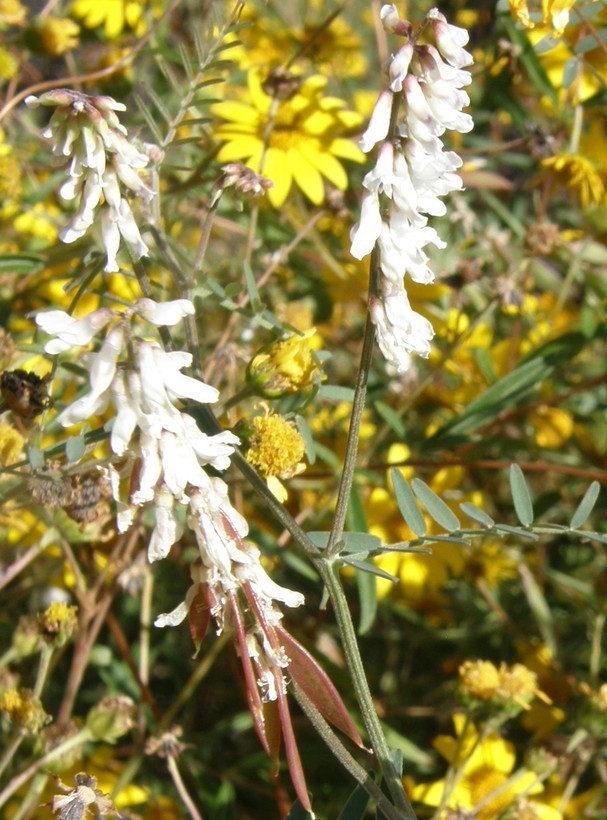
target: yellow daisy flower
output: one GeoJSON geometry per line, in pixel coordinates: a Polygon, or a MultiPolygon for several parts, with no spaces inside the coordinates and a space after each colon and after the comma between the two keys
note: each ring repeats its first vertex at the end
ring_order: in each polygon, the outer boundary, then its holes
{"type": "Polygon", "coordinates": [[[606,195],[605,184],[598,169],[593,161],[579,154],[560,153],[541,161],[544,178],[548,177],[557,186],[568,189],[579,197],[582,208],[601,203],[606,195]]]}
{"type": "Polygon", "coordinates": [[[325,197],[323,177],[341,191],[347,188],[348,178],[340,159],[363,162],[364,156],[358,147],[346,136],[362,124],[362,118],[356,112],[345,110],[345,103],[338,98],[322,96],[328,79],[319,75],[312,76],[303,81],[296,92],[284,100],[270,96],[264,91],[262,73],[257,69],[251,69],[248,74],[249,102],[230,101],[218,103],[212,107],[213,113],[227,122],[215,129],[215,136],[224,144],[218,155],[218,162],[242,161],[255,171],[271,179],[275,186],[268,191],[268,199],[276,209],[283,205],[294,181],[313,204],[320,205],[325,197]]]}
{"type": "Polygon", "coordinates": [[[474,810],[474,816],[480,820],[491,820],[501,815],[504,810],[516,804],[520,798],[542,792],[543,788],[536,773],[520,769],[518,777],[512,775],[515,764],[515,752],[513,744],[501,738],[497,732],[491,732],[483,737],[479,736],[474,726],[462,715],[455,715],[453,719],[457,737],[438,736],[433,744],[437,750],[450,764],[459,776],[439,780],[432,783],[415,785],[411,790],[412,798],[430,806],[444,805],[448,809],[474,810]]]}
{"type": "Polygon", "coordinates": [[[141,34],[145,27],[143,19],[143,4],[134,0],[93,0],[77,0],[72,7],[72,13],[77,19],[81,19],[84,26],[90,29],[103,25],[105,34],[108,40],[116,39],[125,28],[129,28],[137,34],[141,34]]]}
{"type": "Polygon", "coordinates": [[[55,57],[60,56],[73,49],[79,45],[80,26],[72,20],[67,18],[45,17],[47,18],[39,18],[36,23],[36,28],[39,35],[43,49],[48,54],[55,57]]]}

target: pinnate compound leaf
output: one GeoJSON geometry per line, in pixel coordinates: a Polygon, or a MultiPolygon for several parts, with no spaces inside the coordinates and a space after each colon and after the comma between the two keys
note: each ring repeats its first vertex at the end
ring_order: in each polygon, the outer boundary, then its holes
{"type": "Polygon", "coordinates": [[[534,516],[531,496],[523,472],[517,464],[512,464],[509,473],[510,484],[515,510],[520,522],[523,526],[528,527],[532,524],[534,516]]]}
{"type": "Polygon", "coordinates": [[[409,485],[398,469],[392,468],[390,473],[399,509],[406,523],[414,534],[419,537],[425,536],[427,530],[425,521],[409,485]]]}
{"type": "Polygon", "coordinates": [[[454,531],[459,529],[461,525],[457,517],[442,499],[424,482],[420,479],[413,479],[412,484],[413,491],[418,499],[424,506],[428,513],[437,524],[450,532],[454,531]]]}
{"type": "Polygon", "coordinates": [[[577,529],[583,525],[592,511],[597,501],[600,490],[600,485],[598,481],[592,481],[580,503],[572,516],[570,524],[571,529],[577,529]]]}

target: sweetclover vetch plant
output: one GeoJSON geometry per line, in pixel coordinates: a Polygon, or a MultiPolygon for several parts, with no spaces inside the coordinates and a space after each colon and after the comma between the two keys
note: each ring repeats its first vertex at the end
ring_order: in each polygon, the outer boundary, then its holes
{"type": "MultiPolygon", "coordinates": [[[[103,419],[109,455],[98,468],[110,487],[120,534],[139,529],[150,562],[163,561],[187,529],[194,537],[199,555],[191,566],[191,585],[173,611],[155,617],[156,628],[177,628],[186,620],[198,651],[208,629],[233,636],[241,663],[247,700],[256,733],[266,753],[278,762],[282,743],[294,789],[301,806],[311,814],[313,809],[295,736],[288,701],[293,694],[336,756],[389,818],[414,817],[403,788],[397,759],[390,752],[373,705],[340,577],[340,551],[371,352],[375,335],[388,364],[397,372],[407,371],[412,353],[427,357],[433,332],[430,322],[412,310],[407,297],[406,278],[423,284],[433,281],[426,246],[445,247],[428,220],[447,211],[441,197],[461,188],[459,155],[445,150],[441,138],[447,130],[470,131],[473,119],[461,110],[470,102],[463,88],[471,82],[466,31],[448,23],[437,9],[430,10],[419,29],[400,17],[394,5],[381,8],[382,26],[401,43],[385,67],[386,89],[381,91],[360,146],[365,153],[376,151],[374,167],[365,175],[361,218],[351,235],[351,252],[358,260],[371,253],[369,314],[345,462],[333,527],[321,549],[306,535],[238,451],[239,437],[218,425],[212,408],[222,405],[218,390],[203,380],[196,352],[196,316],[204,316],[204,301],[193,302],[181,280],[183,298],[165,300],[155,297],[145,266],[155,233],[145,228],[161,210],[153,171],[161,150],[131,139],[119,117],[126,107],[108,96],[93,96],[63,88],[27,98],[27,106],[51,112],[44,136],[50,141],[54,163],[65,168],[66,178],[58,193],[63,200],[74,203],[74,214],[59,236],[69,244],[94,231],[99,237],[105,254],[104,271],[111,273],[131,265],[144,295],[132,303],[100,307],[78,319],[61,310],[41,311],[34,320],[47,339],[43,349],[61,366],[75,357],[88,371],[88,390],[70,402],[57,399],[59,426],[96,428],[95,419],[103,419]],[[283,608],[301,607],[304,595],[273,582],[259,549],[250,541],[247,520],[234,504],[229,480],[224,477],[231,464],[240,468],[319,572],[336,617],[367,740],[365,746],[335,687],[320,666],[283,626],[283,608]],[[363,751],[364,765],[358,762],[335,733],[335,727],[363,751]],[[385,794],[365,771],[374,759],[385,782],[385,794]],[[175,349],[178,327],[184,325],[192,350],[175,349]]],[[[218,196],[230,185],[260,195],[271,183],[234,164],[227,169],[218,196]]]]}
{"type": "MultiPolygon", "coordinates": [[[[145,544],[149,562],[162,562],[187,534],[197,553],[190,568],[191,584],[173,610],[154,617],[158,630],[188,627],[197,653],[209,631],[234,641],[253,725],[262,747],[278,767],[282,748],[300,808],[313,815],[313,805],[288,703],[293,696],[329,749],[388,819],[415,817],[404,788],[399,757],[388,746],[367,681],[354,627],[341,580],[341,567],[390,549],[424,549],[422,531],[416,545],[386,545],[368,540],[349,541],[345,528],[370,365],[376,340],[389,372],[401,374],[410,369],[413,355],[428,357],[434,331],[429,320],[411,309],[406,283],[430,284],[434,279],[428,249],[446,247],[429,220],[447,213],[446,195],[462,189],[460,156],[442,143],[448,131],[468,133],[473,125],[466,88],[471,82],[467,31],[449,23],[437,9],[430,10],[419,27],[401,18],[393,4],[381,8],[381,22],[397,48],[384,67],[384,84],[359,144],[364,154],[374,153],[373,167],[364,176],[360,219],[350,233],[351,255],[358,260],[370,256],[368,312],[341,479],[330,533],[307,534],[277,497],[282,494],[241,455],[239,435],[220,426],[221,408],[234,400],[204,380],[196,320],[205,320],[205,301],[194,296],[196,281],[182,269],[187,253],[169,267],[180,298],[163,299],[151,273],[169,253],[160,228],[163,148],[134,140],[119,117],[127,108],[108,96],[91,96],[65,87],[27,98],[27,106],[51,114],[44,135],[50,142],[53,160],[66,174],[58,195],[75,207],[59,238],[69,244],[91,234],[101,242],[104,272],[133,271],[141,292],[136,300],[117,299],[77,318],[62,310],[43,310],[34,317],[55,370],[68,373],[76,362],[86,369],[89,385],[74,398],[73,386],[54,396],[57,424],[71,432],[71,460],[103,479],[115,508],[117,532],[145,544]],[[302,593],[275,582],[260,548],[251,541],[240,489],[232,484],[237,469],[319,574],[338,627],[360,718],[353,721],[329,675],[284,626],[284,615],[305,605],[302,593]],[[350,544],[369,545],[357,554],[350,544]],[[375,768],[382,787],[368,772],[375,768]]],[[[273,183],[250,169],[232,162],[210,194],[211,211],[228,189],[261,197],[273,183]]],[[[249,369],[264,381],[266,398],[281,395],[281,386],[269,388],[277,358],[263,354],[249,369]]],[[[396,474],[394,483],[403,511],[417,524],[403,483],[396,474]]],[[[208,227],[191,270],[203,271],[208,227]]],[[[174,774],[179,792],[192,816],[198,816],[181,780],[174,774]]],[[[520,507],[525,505],[524,485],[515,471],[513,483],[520,507]]],[[[292,334],[274,347],[288,360],[292,334]]],[[[2,806],[21,782],[0,795],[2,806]]],[[[88,783],[91,804],[97,799],[94,784],[88,783]]],[[[475,519],[490,527],[478,510],[475,519]]]]}

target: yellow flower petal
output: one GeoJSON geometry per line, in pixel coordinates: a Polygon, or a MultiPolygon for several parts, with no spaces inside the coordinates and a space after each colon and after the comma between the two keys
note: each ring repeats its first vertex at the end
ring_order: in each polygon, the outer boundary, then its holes
{"type": "Polygon", "coordinates": [[[249,158],[248,165],[254,170],[258,170],[250,159],[253,155],[261,153],[262,143],[254,137],[246,136],[242,136],[234,139],[222,146],[217,156],[218,162],[230,162],[249,158]]]}
{"type": "Polygon", "coordinates": [[[244,103],[233,101],[218,102],[211,106],[211,111],[214,115],[226,120],[237,123],[240,128],[250,124],[257,127],[260,121],[259,112],[251,106],[244,103]]]}
{"type": "Polygon", "coordinates": [[[343,138],[337,138],[331,141],[330,149],[331,153],[336,156],[341,158],[360,163],[364,162],[366,160],[366,156],[355,143],[351,140],[343,138]]]}
{"type": "Polygon", "coordinates": [[[292,182],[292,173],[287,160],[287,156],[284,151],[278,149],[270,148],[267,152],[263,166],[262,173],[273,181],[274,185],[268,192],[268,198],[273,207],[281,207],[284,203],[290,190],[292,182]]]}
{"type": "Polygon", "coordinates": [[[288,151],[288,158],[294,179],[296,183],[313,204],[320,205],[324,198],[324,186],[321,174],[304,156],[302,152],[295,150],[288,151]]]}
{"type": "Polygon", "coordinates": [[[300,155],[304,155],[314,167],[328,179],[334,186],[340,190],[346,190],[348,183],[348,177],[341,163],[333,156],[325,152],[319,152],[302,143],[300,150],[300,155]]]}

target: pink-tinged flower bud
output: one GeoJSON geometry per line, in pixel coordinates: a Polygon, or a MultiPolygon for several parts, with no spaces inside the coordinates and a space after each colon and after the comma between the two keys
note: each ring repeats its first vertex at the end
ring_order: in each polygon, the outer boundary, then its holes
{"type": "Polygon", "coordinates": [[[394,34],[407,37],[411,34],[413,28],[410,22],[400,19],[395,5],[391,4],[383,5],[380,11],[380,18],[385,31],[394,34]]]}
{"type": "Polygon", "coordinates": [[[468,43],[469,37],[468,32],[463,28],[447,23],[446,17],[434,7],[428,12],[427,17],[432,27],[439,51],[444,58],[453,66],[457,68],[462,68],[473,63],[473,56],[462,47],[468,43]]]}

